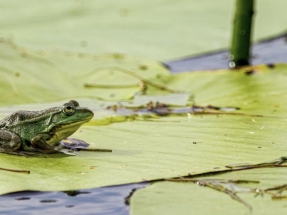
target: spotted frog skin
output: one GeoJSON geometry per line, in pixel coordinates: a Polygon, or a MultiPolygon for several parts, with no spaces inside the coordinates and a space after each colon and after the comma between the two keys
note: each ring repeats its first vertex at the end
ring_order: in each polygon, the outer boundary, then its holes
{"type": "Polygon", "coordinates": [[[49,153],[59,153],[55,148],[59,144],[61,140],[65,139],[78,130],[81,125],[91,120],[94,115],[92,111],[87,108],[81,107],[77,101],[72,100],[59,107],[54,107],[40,111],[18,111],[8,116],[0,121],[0,152],[4,153],[20,155],[31,152],[49,153]]]}

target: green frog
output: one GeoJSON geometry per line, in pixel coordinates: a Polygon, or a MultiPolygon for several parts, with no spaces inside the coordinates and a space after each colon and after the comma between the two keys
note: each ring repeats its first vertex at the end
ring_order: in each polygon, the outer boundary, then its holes
{"type": "MultiPolygon", "coordinates": [[[[94,115],[92,111],[87,108],[81,107],[77,101],[72,100],[59,107],[54,107],[40,111],[18,111],[5,118],[0,121],[0,152],[18,155],[27,155],[39,152],[42,153],[59,153],[57,146],[64,140],[78,130],[81,125],[91,120],[94,115]]],[[[74,142],[80,142],[76,140],[70,138],[69,141],[74,142]]]]}

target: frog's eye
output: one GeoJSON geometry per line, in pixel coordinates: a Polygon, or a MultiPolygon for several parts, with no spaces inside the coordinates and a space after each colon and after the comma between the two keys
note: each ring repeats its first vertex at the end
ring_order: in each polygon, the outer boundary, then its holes
{"type": "Polygon", "coordinates": [[[68,115],[68,116],[73,114],[75,111],[75,107],[68,103],[67,103],[63,105],[62,112],[67,115],[68,115]]]}

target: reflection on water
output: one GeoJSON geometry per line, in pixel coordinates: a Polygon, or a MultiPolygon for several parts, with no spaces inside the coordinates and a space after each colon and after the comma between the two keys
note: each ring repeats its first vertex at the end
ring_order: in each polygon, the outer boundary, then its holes
{"type": "Polygon", "coordinates": [[[19,192],[0,196],[0,214],[15,215],[35,215],[40,213],[43,214],[62,214],[77,215],[81,214],[88,215],[109,215],[113,214],[120,215],[129,215],[129,206],[125,204],[125,198],[129,196],[133,189],[140,189],[147,185],[145,182],[140,184],[134,184],[97,188],[77,191],[57,192],[19,192]]]}

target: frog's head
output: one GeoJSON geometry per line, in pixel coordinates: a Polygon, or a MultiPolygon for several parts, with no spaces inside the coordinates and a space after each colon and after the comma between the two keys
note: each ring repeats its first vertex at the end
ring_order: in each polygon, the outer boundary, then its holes
{"type": "Polygon", "coordinates": [[[58,143],[61,140],[66,138],[71,135],[76,131],[78,130],[81,125],[89,121],[93,118],[94,114],[92,111],[87,108],[81,107],[80,107],[78,102],[74,100],[72,100],[67,103],[66,103],[56,111],[52,114],[47,123],[46,132],[50,134],[51,138],[45,141],[50,145],[53,145],[58,143]]]}

